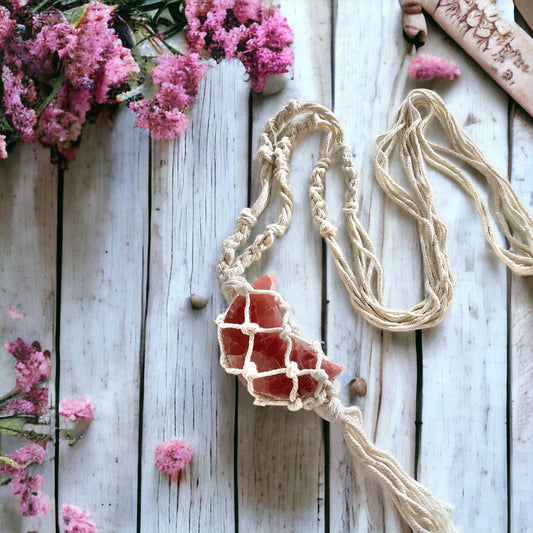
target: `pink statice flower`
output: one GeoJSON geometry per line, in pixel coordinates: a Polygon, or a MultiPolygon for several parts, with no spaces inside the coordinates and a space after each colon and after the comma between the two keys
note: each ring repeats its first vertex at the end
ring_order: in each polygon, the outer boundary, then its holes
{"type": "Polygon", "coordinates": [[[63,522],[65,526],[65,533],[97,533],[98,531],[96,524],[88,512],[74,505],[62,504],[61,507],[61,513],[63,522]]]}
{"type": "Polygon", "coordinates": [[[88,112],[91,108],[91,92],[87,89],[77,89],[67,82],[63,85],[54,101],[42,112],[37,129],[37,135],[42,145],[54,148],[68,160],[74,159],[73,144],[79,137],[88,112]]]}
{"type": "Polygon", "coordinates": [[[15,341],[4,344],[5,348],[15,357],[17,361],[15,367],[19,375],[16,381],[16,391],[27,393],[34,388],[38,387],[47,380],[51,370],[49,362],[50,354],[48,350],[42,351],[39,343],[35,342],[31,344],[26,343],[23,339],[17,338],[15,341]]]}
{"type": "Polygon", "coordinates": [[[191,0],[186,3],[185,14],[187,21],[187,39],[189,50],[202,56],[214,59],[218,62],[224,59],[238,58],[243,64],[252,82],[252,91],[261,92],[269,76],[287,72],[294,61],[294,55],[290,47],[293,41],[293,33],[277,6],[265,7],[259,0],[226,0],[222,2],[215,0],[191,0]]]}
{"type": "Polygon", "coordinates": [[[4,343],[4,347],[18,360],[23,360],[30,356],[37,347],[35,343],[26,343],[23,339],[19,337],[14,341],[8,343],[4,343]]]}
{"type": "Polygon", "coordinates": [[[159,444],[156,448],[155,453],[155,467],[163,473],[168,475],[171,479],[175,480],[179,474],[191,460],[194,454],[194,451],[191,445],[180,439],[159,444]]]}
{"type": "Polygon", "coordinates": [[[11,14],[7,8],[3,6],[0,6],[0,48],[3,48],[6,41],[12,38],[15,31],[16,26],[16,22],[11,16],[11,14]]]}
{"type": "Polygon", "coordinates": [[[33,351],[26,359],[17,361],[15,368],[20,375],[16,380],[16,384],[19,391],[27,393],[38,384],[46,380],[50,374],[49,356],[40,351],[33,351]]]}
{"type": "Polygon", "coordinates": [[[5,159],[8,157],[6,141],[6,137],[4,135],[0,134],[0,159],[5,159]]]}
{"type": "Polygon", "coordinates": [[[167,53],[157,58],[157,65],[151,73],[152,79],[159,87],[157,94],[149,100],[143,99],[129,103],[129,107],[137,114],[137,127],[149,129],[152,137],[159,140],[172,140],[179,134],[184,132],[188,125],[188,118],[185,111],[192,103],[198,92],[199,84],[206,71],[206,65],[201,62],[197,54],[184,55],[167,53]]]}
{"type": "Polygon", "coordinates": [[[38,475],[33,477],[29,476],[24,469],[20,469],[15,476],[11,479],[10,486],[12,494],[14,495],[21,509],[23,516],[28,517],[47,513],[49,509],[49,502],[42,492],[42,476],[38,475]]]}
{"type": "Polygon", "coordinates": [[[243,64],[252,81],[252,89],[256,92],[261,92],[269,76],[288,72],[290,66],[294,61],[294,55],[290,45],[293,41],[293,33],[286,20],[279,11],[275,10],[260,23],[255,23],[250,26],[250,36],[246,42],[244,51],[239,52],[235,55],[243,64]]]}
{"type": "Polygon", "coordinates": [[[45,450],[43,447],[36,444],[29,444],[18,449],[11,455],[11,459],[21,466],[26,467],[32,464],[44,464],[45,456],[45,450]]]}
{"type": "Polygon", "coordinates": [[[0,406],[0,412],[3,414],[12,415],[31,414],[42,415],[47,412],[49,405],[49,392],[46,386],[41,385],[41,387],[35,386],[26,394],[23,397],[11,399],[0,406]]]}
{"type": "Polygon", "coordinates": [[[75,31],[75,46],[57,51],[64,64],[65,74],[72,85],[78,89],[96,89],[99,84],[97,102],[102,104],[106,101],[108,89],[112,86],[119,86],[126,80],[130,73],[138,72],[138,67],[132,56],[130,51],[124,48],[118,36],[110,24],[114,7],[98,2],[91,2],[88,6],[84,15],[75,31]]]}
{"type": "Polygon", "coordinates": [[[94,414],[93,406],[92,402],[82,398],[72,398],[61,400],[59,404],[59,414],[64,417],[67,418],[73,422],[77,422],[83,420],[93,420],[94,414]]]}
{"type": "Polygon", "coordinates": [[[37,121],[37,115],[35,111],[32,107],[36,100],[35,86],[32,80],[21,71],[14,71],[8,65],[4,64],[2,68],[1,80],[3,85],[3,99],[2,103],[5,110],[5,115],[9,120],[11,124],[19,133],[22,141],[32,143],[35,139],[34,128],[37,121]]]}
{"type": "Polygon", "coordinates": [[[461,75],[460,69],[454,64],[445,59],[440,57],[422,54],[413,58],[409,65],[409,73],[412,78],[420,80],[428,80],[437,77],[448,80],[452,80],[461,75]]]}

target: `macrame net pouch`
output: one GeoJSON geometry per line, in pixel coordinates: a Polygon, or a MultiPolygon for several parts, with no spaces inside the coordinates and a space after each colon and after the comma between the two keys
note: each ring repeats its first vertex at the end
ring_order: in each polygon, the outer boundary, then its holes
{"type": "Polygon", "coordinates": [[[383,302],[382,270],[372,242],[359,221],[358,178],[351,151],[344,140],[344,132],[336,117],[323,106],[293,99],[266,124],[257,154],[262,164],[259,195],[252,207],[243,209],[238,217],[235,231],[224,242],[217,272],[223,294],[231,306],[216,319],[223,368],[230,374],[237,375],[254,398],[254,404],[285,406],[290,410],[311,409],[324,419],[341,425],[345,441],[354,459],[360,462],[379,482],[392,499],[402,517],[416,533],[455,532],[450,519],[452,507],[436,498],[430,491],[406,473],[391,455],[377,448],[365,435],[361,411],[355,406],[344,406],[338,397],[336,379],[343,369],[323,353],[320,343],[308,341],[290,320],[290,307],[277,290],[275,277],[269,274],[250,284],[242,275],[284,232],[290,223],[293,207],[292,193],[288,184],[290,157],[295,143],[310,132],[321,131],[323,136],[320,154],[311,174],[309,196],[313,223],[327,243],[354,310],[374,326],[393,331],[408,331],[435,326],[442,320],[453,295],[454,287],[446,249],[446,227],[438,216],[431,186],[426,175],[424,161],[455,181],[472,199],[480,215],[486,240],[497,256],[517,275],[533,275],[533,220],[507,181],[488,162],[477,146],[458,125],[437,94],[428,90],[414,90],[402,104],[391,130],[377,139],[374,163],[376,179],[388,196],[418,222],[424,272],[424,298],[408,310],[389,309],[383,302]],[[338,164],[345,179],[345,201],[343,209],[353,254],[353,268],[346,259],[336,239],[337,229],[328,218],[325,199],[325,178],[327,171],[334,162],[338,164]],[[238,255],[237,250],[247,242],[258,217],[268,204],[274,181],[278,186],[282,203],[276,222],[270,224],[238,255]],[[493,216],[472,182],[462,169],[441,154],[450,155],[473,167],[485,177],[492,193],[493,216]],[[401,163],[414,191],[410,193],[393,180],[388,171],[390,155],[397,146],[400,152],[401,163]],[[425,131],[434,118],[440,123],[450,141],[451,149],[427,141],[425,131]],[[511,247],[504,248],[495,241],[494,219],[511,247]]]}

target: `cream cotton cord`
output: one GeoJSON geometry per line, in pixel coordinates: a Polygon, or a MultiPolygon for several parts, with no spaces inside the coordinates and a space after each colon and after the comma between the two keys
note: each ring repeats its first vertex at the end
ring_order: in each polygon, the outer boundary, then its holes
{"type": "Polygon", "coordinates": [[[340,423],[346,443],[354,458],[363,464],[390,496],[404,519],[414,531],[422,533],[453,533],[455,529],[449,518],[452,508],[438,499],[405,472],[391,455],[378,449],[364,434],[361,411],[356,406],[344,407],[337,395],[338,386],[321,364],[328,360],[318,343],[306,341],[288,318],[290,307],[275,290],[257,290],[244,277],[245,270],[287,230],[293,213],[293,195],[288,183],[291,155],[298,140],[315,130],[323,133],[319,157],[310,175],[309,196],[313,223],[327,243],[354,310],[376,327],[392,331],[408,331],[435,326],[442,320],[453,296],[454,284],[447,253],[447,228],[438,215],[433,193],[424,166],[428,164],[455,181],[473,201],[480,216],[486,240],[494,252],[516,275],[533,275],[533,220],[506,179],[493,168],[473,141],[457,124],[440,97],[431,90],[413,90],[401,105],[389,132],[376,138],[374,164],[376,179],[389,198],[416,220],[418,226],[424,273],[424,297],[420,302],[406,310],[388,308],[383,302],[383,272],[373,244],[360,222],[358,195],[359,180],[351,149],[346,143],[342,126],[332,112],[321,105],[293,99],[268,122],[260,139],[257,157],[261,164],[259,195],[254,204],[240,212],[234,232],[224,241],[217,272],[223,294],[228,302],[245,299],[243,323],[228,322],[228,311],[217,318],[221,355],[221,364],[228,373],[240,376],[259,405],[284,405],[290,409],[312,409],[327,421],[340,423]],[[337,164],[344,178],[344,214],[353,256],[352,265],[348,262],[336,238],[337,229],[328,216],[325,198],[325,180],[328,169],[337,164]],[[284,358],[285,367],[260,372],[253,360],[256,334],[277,333],[287,346],[284,358]],[[284,319],[278,328],[264,328],[251,320],[251,301],[259,296],[269,295],[277,304],[284,319]],[[274,182],[278,187],[281,203],[277,219],[239,253],[250,237],[258,218],[268,204],[274,182]],[[255,390],[254,380],[267,379],[284,374],[294,384],[288,398],[272,398],[255,390]],[[229,329],[248,336],[247,349],[241,365],[232,365],[223,340],[229,329]],[[472,180],[452,160],[462,160],[485,177],[491,194],[493,215],[479,194],[472,180]],[[409,192],[393,179],[389,171],[391,154],[399,149],[400,160],[413,192],[409,192]],[[317,355],[313,368],[299,368],[291,357],[292,346],[299,343],[317,355]],[[439,121],[449,142],[449,148],[438,145],[426,139],[425,132],[433,121],[439,121]],[[314,393],[299,397],[299,380],[311,376],[317,383],[314,393]],[[509,243],[509,250],[496,242],[494,220],[509,243]]]}
{"type": "Polygon", "coordinates": [[[453,296],[454,286],[446,248],[447,230],[437,211],[432,188],[426,175],[424,161],[455,181],[472,198],[480,216],[486,240],[495,253],[516,275],[533,275],[533,220],[506,179],[493,168],[473,141],[458,125],[440,97],[433,90],[413,90],[400,107],[391,130],[377,139],[374,161],[376,179],[390,199],[416,219],[419,229],[424,275],[424,298],[410,309],[399,310],[386,307],[383,302],[383,271],[372,242],[359,220],[358,175],[351,149],[346,143],[343,130],[337,118],[325,106],[300,100],[292,100],[274,117],[268,121],[261,136],[256,158],[262,163],[260,175],[260,193],[253,207],[242,209],[234,233],[225,240],[217,271],[227,301],[233,300],[235,284],[243,281],[242,276],[248,266],[257,260],[289,226],[293,211],[293,197],[288,182],[290,156],[297,141],[309,133],[319,130],[324,133],[319,159],[313,168],[310,179],[309,194],[313,223],[327,243],[354,310],[376,327],[392,331],[408,331],[435,326],[442,320],[453,296]],[[337,161],[345,178],[344,214],[353,254],[353,267],[348,262],[336,239],[337,229],[327,215],[325,196],[325,179],[327,171],[337,161]],[[471,179],[456,165],[439,154],[453,155],[470,165],[485,177],[492,194],[495,221],[512,248],[506,249],[497,244],[492,216],[471,179]],[[274,181],[279,185],[281,205],[277,220],[267,226],[241,254],[237,256],[237,249],[247,241],[256,222],[268,203],[274,181]],[[412,194],[395,182],[388,169],[392,151],[399,146],[401,163],[414,190],[412,194]],[[425,131],[434,119],[441,123],[452,148],[442,147],[425,139],[425,131]]]}

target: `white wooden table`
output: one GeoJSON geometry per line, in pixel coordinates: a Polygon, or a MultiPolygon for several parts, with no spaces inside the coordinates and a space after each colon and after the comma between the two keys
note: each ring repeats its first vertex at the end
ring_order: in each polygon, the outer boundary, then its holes
{"type": "MultiPolygon", "coordinates": [[[[377,247],[385,269],[385,295],[390,306],[409,307],[422,295],[417,228],[384,198],[372,176],[373,139],[389,127],[396,108],[411,88],[422,86],[438,91],[462,126],[533,210],[533,119],[516,106],[440,29],[431,23],[425,52],[443,56],[459,64],[463,75],[458,81],[417,83],[407,79],[407,65],[414,51],[403,40],[397,0],[284,0],[282,9],[295,33],[295,77],[276,96],[251,96],[239,64],[213,67],[202,84],[187,133],[174,143],[151,142],[144,131],[134,129],[132,113],[123,109],[112,126],[104,122],[87,127],[75,162],[64,173],[50,163],[46,150],[19,146],[0,167],[0,298],[2,343],[16,336],[38,340],[53,352],[53,399],[85,395],[93,400],[97,415],[86,438],[71,449],[59,448],[57,475],[52,459],[44,466],[45,491],[56,503],[70,502],[90,511],[103,532],[404,532],[408,530],[375,484],[353,468],[338,428],[323,423],[314,413],[255,407],[243,386],[220,370],[214,317],[225,308],[214,271],[223,239],[232,231],[237,213],[255,195],[258,166],[252,159],[263,124],[291,97],[301,96],[333,108],[345,127],[361,174],[362,219],[377,247]],[[195,457],[177,484],[169,484],[152,466],[156,444],[182,437],[195,447],[195,457]],[[192,292],[209,298],[203,310],[192,310],[188,299],[192,292]],[[5,311],[11,305],[24,315],[21,321],[9,320],[5,311]]],[[[456,282],[456,297],[443,323],[430,331],[402,334],[379,331],[354,314],[332,264],[310,222],[306,191],[308,175],[317,156],[318,138],[305,141],[294,154],[292,181],[295,193],[295,217],[289,231],[249,276],[274,271],[281,291],[294,308],[294,319],[309,339],[323,339],[331,357],[346,367],[340,379],[342,400],[356,402],[363,410],[366,429],[379,446],[392,452],[403,466],[441,498],[455,504],[454,522],[461,532],[533,532],[533,357],[533,280],[512,276],[487,248],[474,206],[451,182],[432,173],[440,214],[449,227],[449,252],[456,282]],[[366,378],[369,394],[356,400],[348,396],[348,382],[357,375],[366,378]]],[[[41,520],[20,518],[8,489],[0,491],[0,532],[55,531],[54,511],[41,520]]],[[[341,187],[332,173],[328,186],[328,204],[342,232],[341,187]]],[[[7,351],[1,361],[0,385],[5,388],[13,378],[7,351]]],[[[512,21],[512,1],[498,0],[499,9],[512,21]]]]}

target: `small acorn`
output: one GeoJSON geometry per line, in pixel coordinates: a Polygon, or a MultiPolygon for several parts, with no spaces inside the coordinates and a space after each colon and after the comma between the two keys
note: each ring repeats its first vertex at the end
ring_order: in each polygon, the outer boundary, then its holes
{"type": "Polygon", "coordinates": [[[355,396],[366,396],[367,390],[367,385],[365,379],[358,377],[351,380],[349,384],[350,395],[351,394],[355,396]]]}
{"type": "Polygon", "coordinates": [[[201,309],[203,308],[207,305],[208,299],[197,294],[191,294],[190,298],[190,302],[191,306],[195,309],[201,309]]]}

